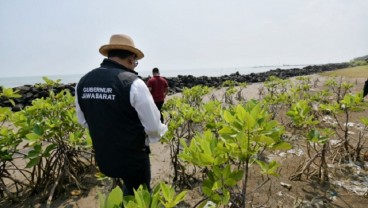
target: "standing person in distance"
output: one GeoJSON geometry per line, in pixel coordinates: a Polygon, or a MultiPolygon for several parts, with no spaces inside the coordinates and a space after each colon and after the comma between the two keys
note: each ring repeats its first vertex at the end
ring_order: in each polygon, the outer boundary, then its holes
{"type": "Polygon", "coordinates": [[[368,93],[368,78],[365,82],[363,89],[363,99],[368,93]]]}
{"type": "Polygon", "coordinates": [[[152,77],[147,81],[147,85],[151,93],[155,103],[160,112],[160,119],[162,123],[164,122],[163,119],[162,112],[161,114],[161,109],[164,103],[165,98],[168,93],[168,84],[166,80],[162,77],[160,75],[159,69],[157,68],[153,68],[152,73],[153,77],[152,77]]]}
{"type": "Polygon", "coordinates": [[[101,66],[89,72],[81,78],[76,87],[76,107],[79,123],[88,128],[91,136],[95,153],[95,159],[101,172],[110,177],[123,179],[123,191],[124,195],[134,195],[133,189],[137,189],[141,185],[145,185],[149,190],[151,177],[149,155],[149,141],[156,143],[168,128],[160,122],[160,113],[156,106],[144,81],[139,78],[135,69],[138,64],[138,60],[144,57],[144,54],[135,46],[133,41],[128,35],[111,35],[110,43],[100,47],[99,52],[106,57],[101,64],[101,66]]]}

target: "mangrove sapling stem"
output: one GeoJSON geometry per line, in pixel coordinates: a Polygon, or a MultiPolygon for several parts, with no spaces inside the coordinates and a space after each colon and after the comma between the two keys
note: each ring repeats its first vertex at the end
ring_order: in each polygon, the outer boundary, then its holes
{"type": "Polygon", "coordinates": [[[54,185],[53,186],[51,190],[48,198],[46,207],[49,208],[50,208],[52,200],[55,190],[59,183],[59,181],[61,177],[64,173],[62,170],[60,173],[59,171],[59,174],[56,180],[54,185]]]}
{"type": "Polygon", "coordinates": [[[248,177],[249,171],[248,173],[249,169],[249,156],[247,156],[245,164],[245,168],[244,177],[242,184],[242,206],[245,208],[246,208],[247,196],[246,198],[247,187],[248,177]]]}
{"type": "Polygon", "coordinates": [[[34,188],[37,184],[37,181],[35,179],[37,172],[36,173],[36,169],[37,168],[33,167],[30,175],[30,179],[31,183],[33,186],[34,188]]]}
{"type": "Polygon", "coordinates": [[[311,157],[311,146],[309,142],[307,142],[307,154],[310,159],[311,157]]]}
{"type": "Polygon", "coordinates": [[[360,156],[361,152],[364,147],[365,141],[362,142],[362,140],[364,136],[364,132],[360,131],[359,133],[358,140],[356,147],[356,151],[355,149],[356,155],[356,161],[360,161],[361,160],[360,156]]]}
{"type": "Polygon", "coordinates": [[[301,177],[304,172],[308,169],[309,169],[310,166],[313,162],[320,154],[321,153],[316,153],[304,166],[301,171],[291,176],[290,175],[290,180],[296,181],[301,180],[301,177]]]}
{"type": "Polygon", "coordinates": [[[179,139],[178,138],[176,142],[173,138],[173,140],[169,143],[171,143],[170,146],[170,154],[171,162],[173,166],[174,170],[174,173],[173,182],[176,182],[178,178],[178,169],[177,165],[178,161],[177,155],[179,151],[179,145],[175,146],[175,142],[179,143],[179,139]]]}
{"type": "Polygon", "coordinates": [[[19,202],[19,197],[14,196],[7,188],[4,184],[0,183],[0,190],[4,191],[11,200],[15,202],[19,202]]]}
{"type": "Polygon", "coordinates": [[[32,181],[28,179],[28,177],[23,173],[25,172],[29,174],[31,174],[31,171],[25,170],[26,169],[21,169],[16,166],[13,161],[8,161],[13,165],[11,166],[15,167],[14,169],[10,168],[7,169],[8,171],[13,170],[19,171],[19,173],[21,173],[24,178],[29,182],[30,182],[32,181]]]}
{"type": "Polygon", "coordinates": [[[195,208],[201,204],[201,203],[205,201],[210,197],[206,197],[202,199],[193,206],[193,208],[195,208]]]}
{"type": "Polygon", "coordinates": [[[46,175],[47,177],[49,174],[51,168],[52,171],[53,165],[56,162],[52,162],[52,161],[57,161],[57,158],[57,156],[53,155],[47,158],[45,158],[46,162],[45,160],[45,168],[44,166],[43,171],[46,175]],[[53,159],[55,156],[56,158],[55,160],[53,160],[53,159]]]}
{"type": "MultiPolygon", "coordinates": [[[[8,182],[6,186],[4,179],[3,181],[3,179],[8,178],[6,179],[10,179],[8,180],[15,182],[12,185],[15,186],[16,192],[15,192],[17,196],[20,192],[18,186],[18,185],[22,187],[24,187],[20,185],[22,184],[19,184],[13,180],[14,179],[9,177],[11,176],[6,176],[4,175],[0,177],[0,186],[1,184],[0,191],[0,200],[3,196],[4,198],[4,190],[6,194],[9,191],[11,184],[10,186],[8,182]],[[9,186],[9,189],[8,188],[9,186]]],[[[10,190],[9,193],[10,193],[12,194],[10,190]]]]}
{"type": "Polygon", "coordinates": [[[63,165],[63,168],[68,174],[75,182],[77,186],[79,189],[83,188],[81,184],[79,182],[75,176],[76,175],[78,174],[74,171],[72,166],[68,157],[65,157],[64,160],[65,161],[63,165]]]}
{"type": "Polygon", "coordinates": [[[334,163],[335,163],[336,160],[335,160],[338,155],[338,153],[337,151],[334,155],[332,152],[332,157],[331,162],[334,163]]]}
{"type": "Polygon", "coordinates": [[[95,155],[91,152],[83,150],[78,150],[79,153],[82,153],[80,154],[79,155],[88,161],[90,161],[90,156],[93,155],[91,156],[95,155]],[[84,154],[88,155],[88,157],[84,155],[84,154]]]}
{"type": "Polygon", "coordinates": [[[349,113],[347,108],[345,108],[345,119],[346,119],[345,123],[344,140],[344,145],[347,155],[348,153],[349,162],[353,161],[351,159],[351,157],[349,147],[348,134],[349,126],[348,128],[349,118],[349,113]]]}
{"type": "Polygon", "coordinates": [[[253,208],[255,208],[260,207],[258,208],[268,207],[265,205],[269,202],[271,194],[271,189],[270,191],[272,183],[270,183],[270,187],[268,192],[266,196],[267,196],[267,199],[262,203],[264,204],[257,205],[253,204],[253,195],[252,198],[249,203],[252,205],[249,205],[253,208]]]}
{"type": "Polygon", "coordinates": [[[2,175],[1,178],[1,180],[2,184],[6,184],[5,183],[2,179],[6,178],[12,181],[16,184],[18,184],[29,188],[32,186],[18,179],[12,178],[14,177],[2,175]]]}
{"type": "Polygon", "coordinates": [[[267,179],[263,182],[257,187],[252,191],[248,194],[251,195],[266,184],[268,182],[271,180],[268,176],[267,179]]]}
{"type": "Polygon", "coordinates": [[[319,177],[321,181],[321,182],[325,182],[325,180],[327,181],[329,180],[327,167],[326,156],[327,146],[327,142],[323,145],[322,149],[321,158],[321,163],[319,167],[319,177]]]}
{"type": "Polygon", "coordinates": [[[47,181],[49,177],[51,177],[53,172],[58,171],[59,171],[60,162],[59,161],[58,154],[62,155],[56,151],[48,158],[46,158],[46,165],[43,171],[44,176],[43,176],[47,181]]]}
{"type": "Polygon", "coordinates": [[[187,138],[190,139],[191,137],[191,121],[188,121],[187,126],[187,130],[188,134],[187,138]]]}
{"type": "Polygon", "coordinates": [[[71,173],[70,168],[66,168],[67,170],[68,175],[74,180],[76,185],[77,185],[78,189],[84,189],[84,186],[81,185],[78,180],[75,176],[75,175],[71,173]]]}
{"type": "Polygon", "coordinates": [[[336,114],[334,113],[332,113],[332,114],[334,118],[337,123],[337,124],[341,131],[344,131],[345,130],[339,121],[339,119],[338,119],[336,114]]]}
{"type": "Polygon", "coordinates": [[[54,176],[59,176],[62,171],[58,168],[56,168],[61,166],[61,162],[59,160],[55,160],[52,166],[53,168],[49,171],[51,172],[44,172],[44,179],[45,181],[43,193],[47,193],[47,189],[49,188],[49,183],[53,183],[58,179],[54,179],[53,175],[54,176]],[[53,167],[56,166],[55,168],[53,167]]]}

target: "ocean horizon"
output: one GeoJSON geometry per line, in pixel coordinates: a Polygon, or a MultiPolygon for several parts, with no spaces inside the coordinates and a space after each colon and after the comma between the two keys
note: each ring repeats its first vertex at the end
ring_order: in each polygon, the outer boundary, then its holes
{"type": "MultiPolygon", "coordinates": [[[[170,70],[166,71],[162,70],[160,72],[162,77],[176,77],[180,75],[186,76],[188,75],[192,75],[196,77],[205,76],[211,77],[215,77],[232,74],[238,72],[243,75],[246,75],[252,73],[259,73],[264,72],[275,69],[283,69],[298,68],[302,68],[309,65],[282,65],[278,66],[260,66],[232,68],[207,68],[197,69],[175,70],[170,70]]],[[[41,77],[47,77],[47,78],[55,81],[60,79],[60,83],[66,84],[75,83],[79,81],[79,79],[85,74],[67,74],[65,75],[48,75],[30,76],[8,77],[0,77],[0,86],[8,88],[17,87],[27,85],[32,85],[40,83],[46,83],[41,77]]],[[[140,76],[144,78],[150,76],[151,76],[151,71],[137,70],[140,76]]]]}

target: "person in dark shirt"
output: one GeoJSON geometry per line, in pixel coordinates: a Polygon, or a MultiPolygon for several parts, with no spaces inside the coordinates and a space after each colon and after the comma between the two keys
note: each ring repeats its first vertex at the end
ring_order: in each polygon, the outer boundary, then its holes
{"type": "Polygon", "coordinates": [[[162,77],[161,78],[159,70],[158,68],[154,68],[152,71],[153,77],[152,77],[147,81],[147,85],[151,93],[155,103],[160,112],[160,119],[162,123],[164,122],[162,114],[161,109],[164,103],[166,95],[168,94],[168,84],[166,80],[162,77]]]}
{"type": "Polygon", "coordinates": [[[133,40],[128,36],[119,34],[111,36],[109,44],[102,46],[99,50],[102,55],[107,56],[101,64],[101,66],[89,72],[81,78],[76,87],[76,109],[79,123],[88,128],[92,139],[96,162],[101,172],[110,177],[122,179],[123,183],[122,187],[124,195],[134,195],[133,189],[137,189],[141,185],[145,185],[149,190],[151,177],[149,155],[149,142],[157,142],[167,129],[166,125],[160,123],[160,114],[146,85],[135,70],[138,64],[138,60],[145,56],[139,49],[135,47],[133,40]]]}
{"type": "Polygon", "coordinates": [[[363,99],[368,93],[368,78],[365,82],[363,89],[363,99]]]}

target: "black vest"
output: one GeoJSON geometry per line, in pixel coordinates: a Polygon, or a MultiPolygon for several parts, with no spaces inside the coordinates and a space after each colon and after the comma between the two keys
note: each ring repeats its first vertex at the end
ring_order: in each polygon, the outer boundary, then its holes
{"type": "Polygon", "coordinates": [[[136,73],[113,61],[105,59],[99,68],[93,70],[82,77],[78,83],[77,88],[78,102],[87,122],[94,148],[96,161],[99,167],[101,172],[110,177],[122,177],[131,171],[138,170],[143,162],[149,156],[144,152],[145,144],[145,135],[144,128],[135,109],[130,105],[130,91],[133,81],[139,78],[136,73]]]}

